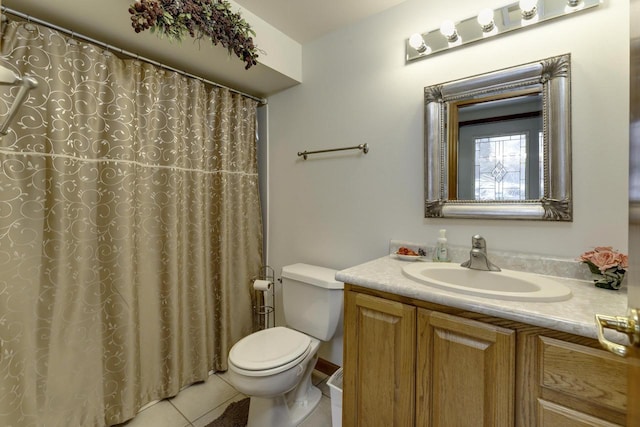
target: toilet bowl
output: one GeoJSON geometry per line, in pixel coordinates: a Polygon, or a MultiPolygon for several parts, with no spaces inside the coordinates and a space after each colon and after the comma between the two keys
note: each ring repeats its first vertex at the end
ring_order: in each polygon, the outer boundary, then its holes
{"type": "Polygon", "coordinates": [[[311,375],[316,362],[320,341],[288,328],[277,327],[252,334],[237,343],[232,349],[229,359],[229,380],[239,392],[251,397],[249,419],[247,427],[270,426],[292,427],[297,425],[311,413],[321,399],[321,391],[311,384],[311,375]],[[265,362],[255,356],[268,354],[265,362]]]}
{"type": "Polygon", "coordinates": [[[334,334],[342,308],[343,283],[335,281],[335,270],[302,264],[283,267],[283,304],[287,327],[280,326],[256,332],[241,339],[230,350],[228,362],[229,381],[237,390],[251,398],[247,427],[296,427],[315,409],[321,398],[321,391],[311,383],[311,376],[317,360],[317,351],[322,341],[328,341],[334,334]]]}

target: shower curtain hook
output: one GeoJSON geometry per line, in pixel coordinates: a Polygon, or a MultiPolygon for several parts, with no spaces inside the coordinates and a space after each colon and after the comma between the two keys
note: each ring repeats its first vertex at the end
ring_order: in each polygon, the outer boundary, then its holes
{"type": "Polygon", "coordinates": [[[71,31],[70,37],[68,41],[68,44],[72,46],[74,46],[78,44],[76,40],[75,39],[75,32],[73,31],[71,31]]]}
{"type": "Polygon", "coordinates": [[[24,24],[24,29],[30,32],[31,32],[35,31],[36,27],[31,23],[31,18],[33,18],[29,15],[27,15],[27,21],[25,25],[24,24]]]}

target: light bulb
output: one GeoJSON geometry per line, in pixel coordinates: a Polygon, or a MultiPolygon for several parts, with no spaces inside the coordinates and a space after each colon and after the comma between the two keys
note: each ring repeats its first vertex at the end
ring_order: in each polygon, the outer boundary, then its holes
{"type": "Polygon", "coordinates": [[[410,46],[417,50],[424,44],[424,40],[420,33],[415,33],[410,36],[409,41],[410,46]]]}
{"type": "Polygon", "coordinates": [[[417,33],[414,33],[409,39],[409,45],[414,48],[417,52],[421,54],[425,54],[430,53],[430,48],[426,44],[421,34],[417,33]]]}
{"type": "Polygon", "coordinates": [[[525,20],[533,18],[537,13],[537,0],[519,0],[519,7],[521,11],[522,16],[525,20]]]}
{"type": "Polygon", "coordinates": [[[584,1],[580,0],[567,0],[567,4],[564,9],[565,13],[570,13],[578,11],[583,9],[585,5],[584,6],[584,1]]]}
{"type": "Polygon", "coordinates": [[[477,17],[477,21],[482,28],[483,32],[490,32],[494,27],[494,11],[491,9],[486,8],[486,9],[481,10],[477,17]]]}
{"type": "Polygon", "coordinates": [[[449,42],[453,42],[457,40],[458,36],[454,22],[450,20],[446,20],[444,21],[443,21],[440,28],[440,32],[446,37],[449,42]]]}

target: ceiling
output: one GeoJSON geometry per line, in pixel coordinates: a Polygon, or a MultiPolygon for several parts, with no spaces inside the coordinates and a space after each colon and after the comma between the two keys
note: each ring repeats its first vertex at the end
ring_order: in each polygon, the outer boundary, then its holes
{"type": "Polygon", "coordinates": [[[322,1],[316,0],[234,0],[239,4],[299,43],[304,44],[326,34],[392,7],[406,0],[326,0],[322,1]]]}
{"type": "MultiPolygon", "coordinates": [[[[136,35],[131,29],[128,8],[135,0],[57,0],[53,1],[35,0],[0,0],[3,6],[106,44],[158,62],[257,97],[264,98],[301,83],[298,78],[294,78],[283,71],[261,63],[245,72],[243,62],[230,57],[226,49],[186,40],[181,43],[171,43],[147,31],[136,35]]],[[[402,0],[233,0],[238,4],[301,45],[333,31],[403,2],[402,0]]]]}

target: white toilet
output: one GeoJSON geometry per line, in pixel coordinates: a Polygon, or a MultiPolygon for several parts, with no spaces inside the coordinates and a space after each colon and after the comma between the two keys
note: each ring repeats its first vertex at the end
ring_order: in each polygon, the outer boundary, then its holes
{"type": "Polygon", "coordinates": [[[314,410],[321,398],[321,391],[311,383],[311,375],[317,360],[317,351],[321,341],[329,341],[333,336],[342,313],[344,284],[335,280],[336,270],[299,263],[282,268],[282,285],[283,305],[286,327],[276,327],[256,332],[238,341],[230,350],[228,364],[229,379],[236,389],[251,398],[247,427],[293,427],[298,425],[314,410]]]}

